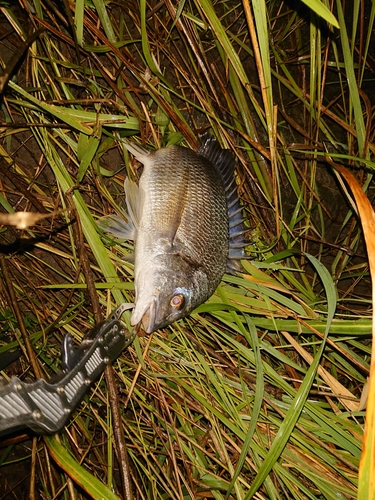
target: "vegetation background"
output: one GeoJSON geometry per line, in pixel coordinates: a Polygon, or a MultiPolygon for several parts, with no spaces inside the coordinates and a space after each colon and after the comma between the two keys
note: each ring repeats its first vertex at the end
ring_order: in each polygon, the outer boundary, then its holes
{"type": "MultiPolygon", "coordinates": [[[[21,0],[2,4],[0,8],[1,101],[0,146],[0,203],[2,212],[29,211],[55,214],[27,229],[1,226],[0,354],[14,349],[27,334],[33,346],[3,376],[16,374],[25,380],[59,371],[61,337],[68,331],[79,344],[85,333],[122,301],[133,302],[133,266],[124,260],[133,244],[111,239],[100,232],[95,220],[124,206],[123,180],[127,175],[136,180],[140,173],[128,155],[121,139],[134,136],[149,148],[177,143],[196,148],[198,134],[208,129],[236,156],[238,187],[247,218],[250,260],[244,263],[246,275],[225,276],[215,295],[188,318],[148,337],[140,336],[89,393],[60,437],[11,436],[0,444],[0,499],[10,498],[245,499],[335,499],[374,498],[372,463],[363,458],[359,493],[358,472],[362,448],[371,353],[371,276],[362,229],[369,220],[360,213],[343,178],[351,170],[350,188],[360,185],[371,202],[374,195],[374,9],[374,2],[264,1],[163,0],[159,1],[21,0]]],[[[370,418],[366,450],[372,454],[372,422],[370,418]]],[[[369,413],[375,392],[370,390],[369,413]]]]}

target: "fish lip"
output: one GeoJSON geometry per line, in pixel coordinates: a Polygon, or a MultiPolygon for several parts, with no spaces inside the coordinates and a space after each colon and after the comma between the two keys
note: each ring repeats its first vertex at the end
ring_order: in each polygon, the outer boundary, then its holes
{"type": "Polygon", "coordinates": [[[152,333],[156,329],[155,326],[157,307],[157,301],[156,297],[153,297],[140,309],[137,308],[137,303],[130,320],[132,326],[140,326],[142,323],[144,331],[148,334],[152,333]]]}

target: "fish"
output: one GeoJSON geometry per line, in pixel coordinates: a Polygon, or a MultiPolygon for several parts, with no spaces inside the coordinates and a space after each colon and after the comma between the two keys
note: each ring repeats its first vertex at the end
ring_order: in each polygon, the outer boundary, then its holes
{"type": "Polygon", "coordinates": [[[135,242],[134,261],[135,305],[130,321],[133,326],[142,324],[146,334],[163,328],[188,315],[214,293],[226,272],[235,273],[242,270],[240,261],[245,258],[244,248],[247,244],[244,238],[246,231],[234,173],[236,165],[234,157],[228,149],[222,149],[214,137],[207,133],[200,137],[198,151],[180,146],[172,145],[152,151],[146,149],[136,143],[126,141],[125,146],[144,167],[138,185],[127,178],[124,183],[127,208],[126,221],[121,215],[104,216],[99,223],[101,228],[115,236],[135,242]]]}

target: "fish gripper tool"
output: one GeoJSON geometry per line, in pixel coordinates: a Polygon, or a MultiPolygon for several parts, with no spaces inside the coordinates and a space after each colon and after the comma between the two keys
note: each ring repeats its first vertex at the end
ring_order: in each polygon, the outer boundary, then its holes
{"type": "Polygon", "coordinates": [[[129,332],[120,318],[125,310],[133,308],[134,304],[123,303],[109,315],[107,319],[92,329],[84,339],[80,347],[75,349],[70,332],[65,335],[62,344],[62,364],[63,370],[62,377],[56,383],[50,383],[43,379],[39,379],[32,383],[25,383],[14,375],[8,383],[0,384],[0,435],[7,434],[24,427],[28,427],[38,434],[57,433],[64,427],[72,412],[80,402],[91,383],[96,380],[106,367],[114,361],[134,340],[137,330],[129,332]]]}

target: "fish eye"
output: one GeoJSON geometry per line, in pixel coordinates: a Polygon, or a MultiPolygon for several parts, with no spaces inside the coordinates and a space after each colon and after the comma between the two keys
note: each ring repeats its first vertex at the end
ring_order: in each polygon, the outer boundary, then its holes
{"type": "Polygon", "coordinates": [[[171,307],[176,310],[179,310],[183,308],[185,304],[185,298],[183,294],[179,293],[178,293],[171,298],[170,303],[171,307]]]}

